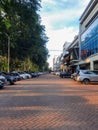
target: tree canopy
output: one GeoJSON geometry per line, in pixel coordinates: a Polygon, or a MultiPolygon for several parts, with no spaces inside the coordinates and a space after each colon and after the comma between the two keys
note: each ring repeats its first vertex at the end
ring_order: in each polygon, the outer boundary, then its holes
{"type": "Polygon", "coordinates": [[[8,37],[10,37],[10,70],[20,69],[21,70],[33,70],[34,68],[34,67],[40,70],[42,70],[44,66],[46,66],[47,59],[48,55],[48,51],[46,47],[46,44],[48,40],[48,38],[45,33],[45,26],[43,25],[41,25],[41,18],[38,12],[40,10],[41,6],[41,1],[39,0],[1,0],[0,3],[0,56],[5,57],[7,57],[8,53],[8,37]],[[29,64],[26,63],[28,62],[29,64]]]}

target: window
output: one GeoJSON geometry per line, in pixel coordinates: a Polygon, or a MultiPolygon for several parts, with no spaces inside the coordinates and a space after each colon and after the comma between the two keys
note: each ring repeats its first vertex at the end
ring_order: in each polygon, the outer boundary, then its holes
{"type": "Polygon", "coordinates": [[[98,17],[89,27],[82,35],[81,38],[81,59],[84,59],[91,55],[96,54],[94,53],[98,53],[98,17]]]}

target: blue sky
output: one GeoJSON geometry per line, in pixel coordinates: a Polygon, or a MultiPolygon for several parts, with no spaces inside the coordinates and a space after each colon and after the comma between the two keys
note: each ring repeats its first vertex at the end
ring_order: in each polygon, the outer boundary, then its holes
{"type": "Polygon", "coordinates": [[[66,41],[68,42],[72,42],[76,34],[77,35],[79,31],[79,19],[86,7],[90,1],[91,0],[42,0],[41,5],[42,7],[40,13],[42,21],[42,24],[45,25],[46,30],[46,34],[49,38],[49,42],[47,43],[47,47],[49,51],[50,56],[48,60],[51,68],[53,64],[53,58],[56,56],[61,54],[63,49],[63,45],[66,41]]]}

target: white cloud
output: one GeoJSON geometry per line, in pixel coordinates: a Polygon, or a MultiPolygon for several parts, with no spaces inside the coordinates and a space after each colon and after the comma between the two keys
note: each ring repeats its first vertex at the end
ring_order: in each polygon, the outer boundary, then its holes
{"type": "Polygon", "coordinates": [[[81,2],[80,0],[80,4],[83,8],[84,5],[84,8],[87,6],[90,1],[91,0],[82,0],[81,2]]]}
{"type": "Polygon", "coordinates": [[[81,10],[77,11],[78,10],[69,10],[71,11],[67,10],[62,10],[64,11],[54,12],[51,14],[45,14],[41,15],[43,16],[43,24],[47,25],[49,25],[45,27],[52,27],[50,28],[54,27],[51,25],[55,25],[53,24],[57,22],[59,23],[60,21],[60,23],[64,21],[66,22],[64,23],[68,23],[68,22],[73,20],[77,18],[77,20],[78,20],[81,13],[81,10]]]}
{"type": "Polygon", "coordinates": [[[47,46],[51,48],[52,49],[53,48],[62,49],[63,45],[65,41],[71,42],[76,34],[78,33],[78,30],[73,27],[68,27],[70,28],[66,27],[65,28],[58,30],[50,30],[48,31],[48,35],[50,38],[50,40],[47,46]]]}
{"type": "MultiPolygon", "coordinates": [[[[49,29],[54,28],[54,24],[58,23],[62,24],[61,23],[65,21],[65,24],[71,22],[72,21],[76,21],[76,19],[79,23],[79,19],[85,8],[85,7],[90,0],[81,0],[79,6],[79,7],[73,9],[73,8],[69,10],[69,9],[58,10],[53,12],[47,12],[49,11],[45,12],[41,12],[42,20],[43,21],[42,24],[46,26],[46,29],[49,29]]],[[[49,0],[43,0],[43,4],[44,2],[48,3],[47,2],[52,4],[56,2],[52,0],[48,1],[49,0]]],[[[58,25],[59,27],[59,24],[58,25]]]]}
{"type": "Polygon", "coordinates": [[[55,1],[53,0],[42,0],[42,5],[46,4],[50,5],[49,4],[55,5],[55,1]]]}
{"type": "Polygon", "coordinates": [[[73,27],[69,27],[69,28],[66,27],[60,30],[50,30],[48,31],[48,35],[50,38],[49,43],[48,41],[47,48],[48,48],[50,53],[50,57],[49,57],[48,61],[51,67],[53,63],[53,59],[55,55],[60,55],[61,54],[63,49],[63,45],[65,42],[65,41],[69,42],[73,42],[71,41],[75,38],[73,37],[78,34],[78,30],[73,27]]]}
{"type": "MultiPolygon", "coordinates": [[[[46,12],[42,12],[44,11],[42,8],[41,14],[42,20],[42,24],[45,25],[46,29],[46,33],[49,38],[49,42],[47,43],[47,47],[50,51],[49,50],[50,56],[48,60],[48,61],[50,64],[51,67],[53,63],[53,57],[56,55],[60,55],[61,53],[61,51],[51,51],[54,50],[62,50],[63,48],[63,43],[64,45],[65,41],[72,42],[76,34],[77,36],[79,29],[79,25],[74,26],[74,22],[72,26],[66,26],[66,22],[67,23],[71,21],[78,21],[79,23],[79,19],[83,12],[90,0],[78,0],[76,1],[80,4],[75,7],[76,8],[72,8],[69,10],[68,8],[64,8],[60,10],[55,10],[55,12],[54,12],[47,10],[48,8],[48,6],[53,5],[53,6],[57,4],[56,1],[57,0],[42,0],[42,5],[43,9],[46,3],[47,5],[47,7],[45,10],[47,11],[46,12]],[[54,29],[54,25],[57,23],[59,23],[59,24],[55,26],[58,26],[62,25],[62,26],[62,28],[60,29],[54,29]],[[62,24],[65,22],[65,26],[63,26],[62,24]]],[[[62,2],[66,2],[69,0],[62,0],[62,2]]],[[[51,8],[53,8],[52,6],[51,8]]]]}

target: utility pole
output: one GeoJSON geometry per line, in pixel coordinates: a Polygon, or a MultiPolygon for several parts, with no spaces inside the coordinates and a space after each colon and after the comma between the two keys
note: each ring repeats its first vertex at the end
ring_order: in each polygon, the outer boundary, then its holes
{"type": "Polygon", "coordinates": [[[10,72],[10,37],[11,36],[7,35],[8,39],[8,72],[10,72]]]}

